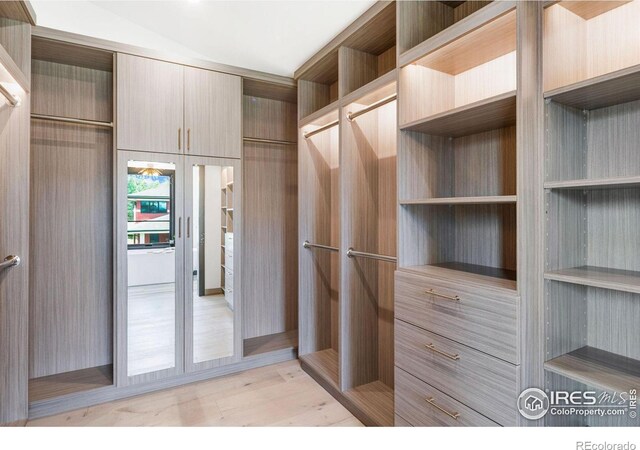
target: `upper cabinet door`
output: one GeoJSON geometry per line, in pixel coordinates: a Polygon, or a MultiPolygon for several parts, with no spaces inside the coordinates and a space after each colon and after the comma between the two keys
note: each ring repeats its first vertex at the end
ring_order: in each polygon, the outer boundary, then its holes
{"type": "Polygon", "coordinates": [[[242,84],[241,77],[200,69],[185,67],[185,102],[186,154],[205,156],[240,158],[242,145],[242,84]]]}
{"type": "Polygon", "coordinates": [[[117,61],[117,147],[121,149],[169,153],[184,153],[183,104],[184,79],[183,66],[124,54],[118,54],[117,61]]]}

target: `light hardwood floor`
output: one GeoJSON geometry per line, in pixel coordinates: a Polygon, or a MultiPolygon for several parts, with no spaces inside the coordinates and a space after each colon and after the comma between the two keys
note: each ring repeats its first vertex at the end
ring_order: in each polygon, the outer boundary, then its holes
{"type": "Polygon", "coordinates": [[[300,368],[298,361],[290,361],[207,381],[82,409],[49,417],[28,421],[27,426],[363,426],[360,422],[300,368]]]}

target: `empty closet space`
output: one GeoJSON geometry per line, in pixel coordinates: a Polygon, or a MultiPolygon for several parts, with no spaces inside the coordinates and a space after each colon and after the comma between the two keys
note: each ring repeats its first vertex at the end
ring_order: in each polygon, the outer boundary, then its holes
{"type": "Polygon", "coordinates": [[[301,119],[305,118],[337,101],[339,96],[338,73],[338,63],[339,59],[338,50],[336,49],[324,57],[317,63],[298,78],[298,118],[301,119]]]}
{"type": "Polygon", "coordinates": [[[516,290],[516,95],[515,10],[510,10],[477,25],[472,32],[459,36],[401,69],[400,80],[400,171],[403,175],[399,182],[400,223],[401,231],[400,266],[422,273],[429,272],[435,266],[489,277],[486,282],[516,290]]]}
{"type": "Polygon", "coordinates": [[[301,123],[299,134],[299,168],[298,172],[299,190],[299,315],[300,332],[299,353],[302,364],[311,366],[324,382],[337,389],[339,385],[339,305],[340,271],[340,178],[339,126],[338,109],[307,123],[301,123]]]}
{"type": "Polygon", "coordinates": [[[339,59],[340,81],[339,89],[340,97],[343,97],[374,80],[396,69],[396,6],[394,2],[390,2],[383,10],[351,35],[342,43],[339,49],[339,59]]]}
{"type": "Polygon", "coordinates": [[[396,83],[392,82],[374,90],[359,98],[344,98],[341,121],[341,230],[341,249],[346,249],[346,253],[341,254],[341,351],[342,385],[345,397],[369,413],[377,425],[393,425],[393,381],[394,275],[396,264],[396,213],[397,209],[396,154],[397,137],[396,124],[396,83]]]}
{"type": "Polygon", "coordinates": [[[113,54],[34,37],[32,47],[30,233],[30,310],[29,399],[32,403],[80,391],[112,385],[113,375],[113,190],[113,54]]]}
{"type": "MultiPolygon", "coordinates": [[[[637,254],[640,238],[636,224],[640,218],[640,159],[636,145],[640,138],[640,94],[637,65],[640,61],[640,37],[636,22],[640,16],[640,1],[627,2],[561,2],[548,7],[544,11],[545,67],[545,175],[546,227],[545,302],[548,313],[545,366],[547,387],[554,389],[565,386],[623,392],[637,387],[640,381],[640,348],[637,338],[626,331],[632,329],[640,307],[640,259],[637,254]],[[571,34],[564,34],[561,45],[560,30],[571,30],[571,34]]],[[[625,425],[624,420],[611,418],[579,418],[574,425],[625,425]]],[[[548,419],[551,425],[563,424],[560,419],[548,419]]]]}
{"type": "Polygon", "coordinates": [[[398,1],[397,6],[400,26],[398,32],[398,47],[401,55],[413,49],[437,34],[491,3],[490,1],[398,1]]]}
{"type": "Polygon", "coordinates": [[[291,351],[298,347],[298,249],[299,243],[297,226],[298,208],[297,197],[298,193],[297,116],[297,94],[295,86],[286,87],[253,80],[245,79],[243,83],[243,128],[244,138],[243,159],[245,211],[245,244],[248,256],[245,260],[243,279],[244,288],[243,337],[245,358],[263,353],[278,351],[291,351]]]}

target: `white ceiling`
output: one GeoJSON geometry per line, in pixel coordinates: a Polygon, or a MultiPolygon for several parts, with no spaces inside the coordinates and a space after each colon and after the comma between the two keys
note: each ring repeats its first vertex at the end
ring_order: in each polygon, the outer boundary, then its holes
{"type": "Polygon", "coordinates": [[[168,52],[291,77],[295,70],[374,3],[374,0],[295,1],[291,0],[269,1],[242,0],[230,1],[183,0],[179,1],[61,1],[31,0],[36,13],[38,25],[168,52]]]}

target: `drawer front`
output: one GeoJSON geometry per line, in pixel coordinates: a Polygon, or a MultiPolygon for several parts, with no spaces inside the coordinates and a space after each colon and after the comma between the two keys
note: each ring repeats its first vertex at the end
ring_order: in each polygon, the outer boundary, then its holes
{"type": "Polygon", "coordinates": [[[395,358],[396,366],[412,374],[503,426],[516,426],[518,414],[516,404],[518,394],[519,367],[401,321],[396,320],[394,329],[395,337],[395,358]]]}
{"type": "Polygon", "coordinates": [[[397,414],[395,414],[394,419],[394,426],[397,427],[412,427],[412,425],[397,414]]]}
{"type": "Polygon", "coordinates": [[[413,426],[479,426],[486,427],[499,425],[456,400],[400,369],[396,367],[395,374],[395,412],[413,426]]]}
{"type": "Polygon", "coordinates": [[[456,341],[515,364],[519,364],[518,296],[509,296],[486,292],[476,289],[453,284],[445,281],[397,271],[395,279],[395,317],[456,341]]]}

